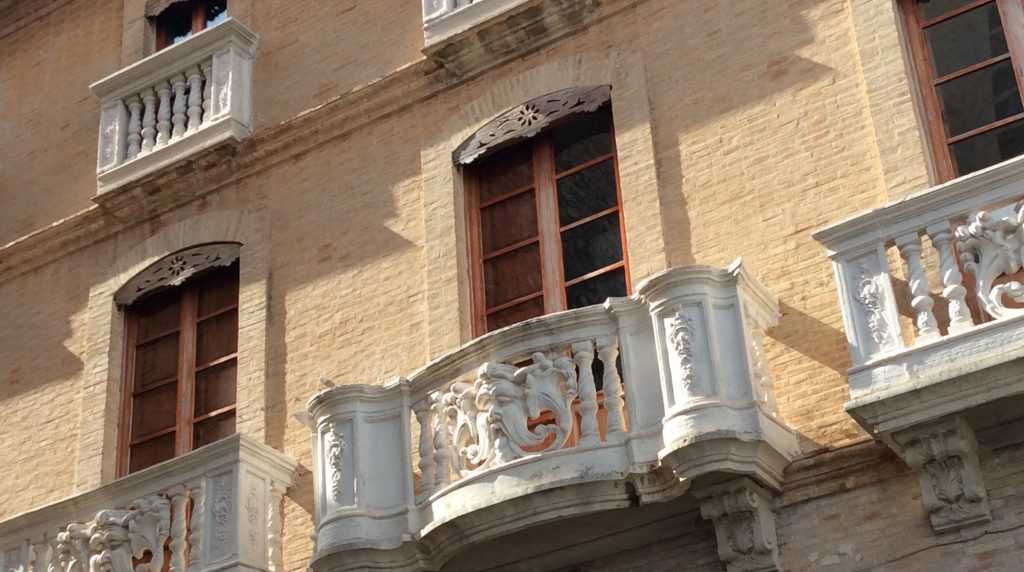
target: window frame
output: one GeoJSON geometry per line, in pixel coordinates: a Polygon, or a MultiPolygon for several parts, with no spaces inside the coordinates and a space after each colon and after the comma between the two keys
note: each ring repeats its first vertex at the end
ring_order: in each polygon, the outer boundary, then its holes
{"type": "Polygon", "coordinates": [[[608,116],[611,151],[557,173],[552,133],[560,126],[591,114],[588,113],[572,115],[556,121],[534,136],[494,150],[495,154],[523,146],[530,146],[533,176],[532,186],[518,188],[486,201],[482,207],[479,200],[484,168],[479,164],[468,164],[463,170],[465,205],[469,256],[470,296],[472,312],[471,328],[474,338],[486,334],[488,315],[537,298],[537,293],[529,294],[489,308],[486,303],[484,262],[487,260],[532,244],[532,238],[498,249],[484,257],[480,210],[531,190],[536,193],[534,203],[536,208],[541,279],[540,295],[544,304],[544,315],[567,310],[566,289],[576,284],[619,269],[623,269],[627,296],[632,294],[627,237],[613,115],[609,111],[608,116]],[[622,252],[622,260],[566,281],[564,277],[563,249],[561,236],[563,232],[609,215],[617,211],[622,252]],[[592,214],[566,225],[560,225],[557,182],[561,178],[571,175],[611,159],[615,186],[616,206],[592,214]]]}
{"type": "MultiPolygon", "coordinates": [[[[191,0],[191,34],[196,34],[206,29],[209,8],[209,4],[207,0],[191,0]]],[[[167,28],[161,25],[159,20],[162,13],[152,18],[153,25],[155,30],[155,50],[159,51],[171,46],[171,42],[172,38],[168,38],[167,28]]],[[[228,12],[229,6],[229,0],[224,0],[225,12],[228,12]]]]}
{"type": "Polygon", "coordinates": [[[948,135],[938,94],[938,86],[947,82],[1007,60],[1011,63],[1021,99],[1024,105],[1024,75],[1021,68],[1024,63],[1024,0],[977,0],[929,20],[922,20],[917,0],[899,0],[900,10],[902,14],[910,48],[911,62],[923,106],[925,128],[939,183],[945,182],[967,174],[958,174],[950,147],[955,144],[1016,122],[1024,120],[1024,111],[951,137],[948,135]],[[996,5],[1001,21],[1008,48],[1007,54],[993,57],[940,77],[936,76],[925,33],[925,29],[991,3],[996,5]]]}
{"type": "MultiPolygon", "coordinates": [[[[177,328],[164,330],[150,336],[140,343],[138,336],[140,317],[138,311],[127,305],[122,311],[125,327],[122,369],[122,389],[117,440],[116,473],[118,478],[132,474],[130,467],[132,446],[146,442],[171,432],[175,434],[173,459],[194,450],[194,427],[205,420],[229,413],[235,415],[237,433],[238,380],[239,344],[236,338],[234,351],[202,364],[196,364],[198,331],[201,322],[232,311],[240,312],[240,296],[236,295],[234,302],[203,315],[199,315],[199,296],[206,279],[221,269],[197,273],[173,289],[178,291],[176,300],[179,305],[177,328]],[[132,434],[136,355],[136,347],[154,341],[174,333],[178,334],[177,366],[174,380],[177,384],[175,415],[175,422],[172,428],[154,431],[133,439],[132,434]],[[198,416],[195,415],[196,374],[209,368],[216,367],[232,360],[236,363],[235,397],[231,405],[221,407],[198,416]]],[[[237,289],[241,287],[240,266],[237,260],[232,265],[237,289]]],[[[168,380],[147,388],[139,394],[173,383],[168,380]]],[[[132,303],[144,302],[145,297],[132,303]]]]}

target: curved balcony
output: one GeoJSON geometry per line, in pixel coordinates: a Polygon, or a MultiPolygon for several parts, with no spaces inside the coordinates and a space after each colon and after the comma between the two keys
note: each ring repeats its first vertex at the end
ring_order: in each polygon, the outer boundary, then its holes
{"type": "MultiPolygon", "coordinates": [[[[777,302],[737,265],[725,270],[699,266],[671,269],[641,284],[635,296],[529,320],[488,334],[434,361],[410,376],[385,386],[347,385],[323,391],[308,402],[314,434],[317,546],[312,566],[317,572],[361,569],[438,570],[467,547],[556,521],[599,512],[670,500],[737,477],[750,477],[749,487],[778,489],[783,468],[796,450],[795,436],[779,421],[772,397],[771,380],[760,349],[760,335],[777,320],[777,302]]],[[[706,518],[722,516],[709,508],[706,518]]]]}

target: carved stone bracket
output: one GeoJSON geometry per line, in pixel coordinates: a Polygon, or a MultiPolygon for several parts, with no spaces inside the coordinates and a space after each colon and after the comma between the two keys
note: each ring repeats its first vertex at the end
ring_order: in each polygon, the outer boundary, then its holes
{"type": "Polygon", "coordinates": [[[567,88],[532,99],[501,114],[483,126],[455,150],[453,158],[456,164],[465,165],[506,143],[531,137],[558,120],[573,114],[594,111],[610,99],[610,85],[567,88]]]}
{"type": "Polygon", "coordinates": [[[240,244],[223,242],[198,245],[169,254],[149,266],[124,284],[114,295],[114,302],[120,305],[128,305],[145,295],[167,287],[180,285],[193,275],[210,268],[228,266],[239,258],[240,244]]]}
{"type": "Polygon", "coordinates": [[[992,520],[977,453],[977,444],[973,431],[963,418],[951,417],[943,420],[897,433],[893,437],[902,450],[903,459],[918,475],[922,496],[922,501],[929,515],[932,526],[936,531],[955,529],[992,520]]]}
{"type": "Polygon", "coordinates": [[[703,517],[712,521],[715,529],[719,557],[726,566],[727,572],[764,572],[780,570],[774,515],[771,509],[772,499],[769,493],[749,479],[744,478],[696,492],[703,500],[700,509],[703,517]]]}

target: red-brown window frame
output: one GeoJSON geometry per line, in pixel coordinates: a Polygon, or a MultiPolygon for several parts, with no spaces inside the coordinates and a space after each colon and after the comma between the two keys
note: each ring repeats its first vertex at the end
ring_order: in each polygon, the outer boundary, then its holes
{"type": "Polygon", "coordinates": [[[179,319],[177,329],[161,331],[151,335],[143,341],[138,340],[139,317],[130,306],[124,310],[125,329],[122,373],[123,382],[116,462],[117,477],[127,476],[130,471],[130,452],[133,445],[153,439],[171,432],[175,433],[174,458],[193,450],[193,429],[196,424],[216,416],[236,411],[237,397],[232,404],[197,416],[194,413],[196,378],[197,373],[238,358],[238,347],[236,342],[235,351],[202,364],[196,364],[196,343],[198,327],[202,321],[232,311],[238,311],[239,305],[237,296],[234,302],[203,315],[199,315],[199,294],[204,283],[201,277],[194,277],[178,287],[179,319]],[[149,391],[177,381],[175,424],[172,428],[152,432],[132,439],[133,404],[135,377],[136,347],[175,332],[179,334],[176,377],[163,380],[145,389],[149,391]]]}
{"type": "MultiPolygon", "coordinates": [[[[195,34],[205,29],[207,21],[208,3],[204,0],[193,0],[192,4],[191,23],[191,33],[195,34]]],[[[167,37],[167,32],[165,28],[159,25],[159,15],[154,21],[156,33],[156,50],[161,50],[171,45],[172,38],[167,37]]],[[[228,0],[225,0],[225,10],[227,10],[228,0]]]]}
{"type": "Polygon", "coordinates": [[[1024,61],[1024,7],[1021,0],[977,0],[927,21],[922,21],[918,7],[918,0],[899,0],[907,31],[915,71],[925,113],[927,134],[939,181],[944,182],[958,177],[950,148],[953,144],[1024,119],[1024,112],[1008,117],[952,137],[947,134],[937,90],[939,85],[972,72],[1010,59],[1020,94],[1024,100],[1024,81],[1020,68],[1024,61]],[[990,3],[995,3],[999,12],[1007,42],[1008,54],[994,57],[941,77],[936,77],[924,31],[927,28],[990,3]]]}
{"type": "Polygon", "coordinates": [[[632,293],[626,232],[614,125],[609,115],[610,152],[556,173],[552,132],[571,118],[554,123],[538,135],[497,151],[501,152],[517,146],[530,146],[532,151],[533,171],[533,186],[524,186],[492,198],[481,205],[479,199],[484,170],[474,165],[467,166],[464,173],[467,234],[469,246],[470,292],[472,312],[472,332],[475,337],[487,333],[487,319],[488,315],[542,296],[544,303],[544,313],[548,314],[569,309],[565,294],[568,287],[605,273],[623,269],[627,295],[632,293]],[[606,216],[617,211],[618,215],[622,261],[587,273],[565,282],[561,234],[567,230],[606,216]],[[530,294],[491,307],[486,307],[484,275],[484,264],[486,260],[525,246],[538,241],[540,249],[542,291],[530,294]],[[617,205],[565,225],[560,225],[557,188],[558,180],[610,159],[612,161],[617,205]],[[480,215],[482,209],[531,190],[536,191],[536,200],[538,237],[509,245],[489,254],[484,259],[480,215]]]}

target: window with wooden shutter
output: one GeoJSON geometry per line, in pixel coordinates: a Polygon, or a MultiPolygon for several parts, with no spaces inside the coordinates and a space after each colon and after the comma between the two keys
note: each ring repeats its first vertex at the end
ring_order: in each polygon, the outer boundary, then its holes
{"type": "Polygon", "coordinates": [[[630,287],[610,104],[591,112],[574,114],[535,136],[485,156],[467,169],[469,223],[475,314],[474,331],[479,334],[548,313],[600,303],[609,297],[628,295],[630,287]]]}
{"type": "Polygon", "coordinates": [[[136,301],[126,308],[125,394],[122,416],[118,472],[124,475],[175,457],[234,433],[237,365],[239,268],[236,260],[230,266],[212,269],[192,277],[182,285],[169,288],[136,301]]]}
{"type": "Polygon", "coordinates": [[[901,0],[928,122],[930,141],[940,178],[947,181],[1024,153],[1024,107],[1021,96],[1021,65],[1024,60],[1024,13],[1021,0],[901,0]]]}

